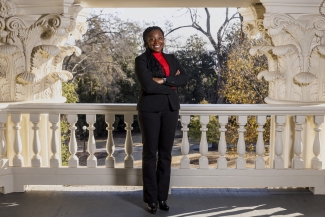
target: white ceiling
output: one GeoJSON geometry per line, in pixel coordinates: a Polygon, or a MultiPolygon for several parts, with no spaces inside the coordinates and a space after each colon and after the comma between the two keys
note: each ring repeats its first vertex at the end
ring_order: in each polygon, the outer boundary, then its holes
{"type": "Polygon", "coordinates": [[[135,8],[158,7],[246,7],[254,3],[259,3],[261,0],[74,0],[74,4],[79,4],[86,8],[126,8],[131,8],[131,7],[135,8]]]}

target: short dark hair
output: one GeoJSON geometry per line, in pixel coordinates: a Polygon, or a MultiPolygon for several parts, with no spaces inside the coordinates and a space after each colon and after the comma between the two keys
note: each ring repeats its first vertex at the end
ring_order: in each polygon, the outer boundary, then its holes
{"type": "Polygon", "coordinates": [[[144,32],[143,31],[143,35],[144,47],[147,48],[147,42],[146,40],[149,33],[150,32],[154,30],[158,30],[161,31],[161,32],[164,37],[164,33],[163,31],[160,27],[156,26],[153,26],[146,28],[144,32]]]}

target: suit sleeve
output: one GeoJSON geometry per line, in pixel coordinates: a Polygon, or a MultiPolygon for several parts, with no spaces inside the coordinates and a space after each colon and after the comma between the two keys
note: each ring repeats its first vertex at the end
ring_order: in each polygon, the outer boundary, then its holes
{"type": "MultiPolygon", "coordinates": [[[[166,77],[166,82],[165,84],[169,86],[173,86],[178,87],[186,85],[188,81],[188,76],[185,70],[181,65],[175,56],[173,54],[173,58],[176,64],[176,70],[179,70],[180,72],[181,73],[177,76],[170,76],[166,77]]],[[[174,75],[174,72],[173,73],[174,75]]]]}
{"type": "Polygon", "coordinates": [[[151,72],[148,68],[147,65],[147,61],[143,58],[137,57],[135,60],[135,72],[138,79],[142,88],[146,93],[151,94],[163,94],[168,95],[172,93],[172,89],[168,86],[159,84],[157,82],[153,81],[151,72]]]}

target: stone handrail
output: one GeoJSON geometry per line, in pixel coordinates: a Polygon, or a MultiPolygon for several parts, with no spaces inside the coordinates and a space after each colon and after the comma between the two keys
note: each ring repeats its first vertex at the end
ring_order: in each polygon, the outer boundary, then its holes
{"type": "MultiPolygon", "coordinates": [[[[307,104],[283,105],[250,104],[181,104],[180,115],[192,114],[199,115],[203,114],[220,115],[228,114],[229,115],[325,115],[325,105],[323,104],[305,105],[307,104]]],[[[131,113],[136,114],[136,104],[123,103],[115,104],[103,104],[75,103],[77,104],[69,103],[21,103],[7,104],[1,103],[0,108],[2,112],[15,113],[50,113],[73,114],[81,114],[80,109],[83,114],[103,114],[112,113],[116,114],[131,113]]]]}

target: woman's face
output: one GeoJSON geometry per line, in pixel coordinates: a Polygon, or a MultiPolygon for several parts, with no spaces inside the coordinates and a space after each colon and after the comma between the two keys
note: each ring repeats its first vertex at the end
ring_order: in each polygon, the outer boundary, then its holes
{"type": "Polygon", "coordinates": [[[153,30],[149,32],[146,40],[147,40],[148,47],[151,51],[156,52],[161,52],[164,46],[164,37],[161,31],[159,30],[153,30]]]}

